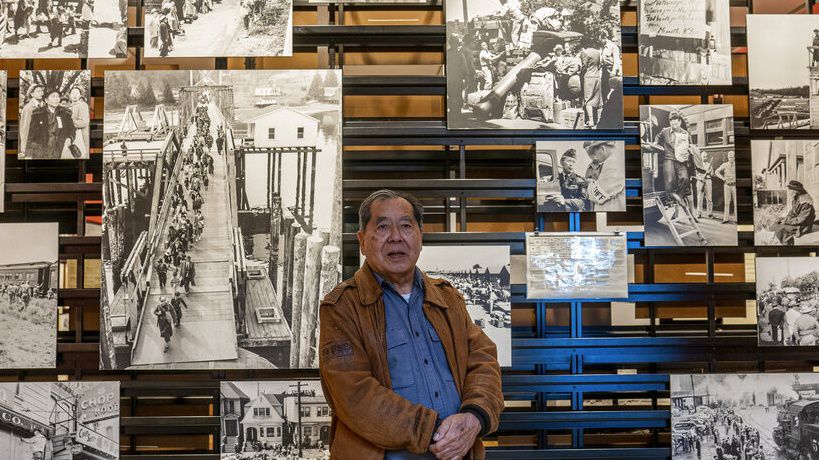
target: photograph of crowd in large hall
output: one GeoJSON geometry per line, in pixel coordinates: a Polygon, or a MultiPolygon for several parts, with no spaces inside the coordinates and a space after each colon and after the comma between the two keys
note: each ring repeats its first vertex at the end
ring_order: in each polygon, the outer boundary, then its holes
{"type": "Polygon", "coordinates": [[[751,140],[753,181],[754,240],[756,245],[767,246],[814,246],[819,244],[819,226],[816,222],[817,218],[814,199],[819,191],[819,147],[819,140],[751,140]]]}
{"type": "Polygon", "coordinates": [[[819,129],[819,17],[808,15],[747,14],[748,79],[751,129],[819,129]]]}
{"type": "Polygon", "coordinates": [[[463,295],[470,318],[496,343],[498,360],[501,366],[511,366],[511,295],[510,272],[510,250],[508,246],[437,246],[425,245],[417,262],[417,266],[431,277],[446,279],[463,295]]]}
{"type": "Polygon", "coordinates": [[[761,346],[815,346],[819,337],[819,295],[816,291],[819,287],[819,259],[812,257],[756,257],[756,278],[758,341],[761,346]]]}
{"type": "Polygon", "coordinates": [[[292,56],[292,14],[293,0],[145,0],[145,57],[209,57],[232,56],[292,56]]]}
{"type": "Polygon", "coordinates": [[[737,227],[736,165],[734,144],[733,105],[640,105],[643,205],[646,246],[734,246],[738,244],[737,227]]]}
{"type": "Polygon", "coordinates": [[[537,212],[626,212],[625,173],[625,143],[621,141],[537,141],[536,148],[537,212]]]}
{"type": "Polygon", "coordinates": [[[331,412],[318,380],[268,380],[264,381],[221,381],[220,386],[221,422],[221,460],[253,460],[328,459],[331,421],[331,412]]]}
{"type": "Polygon", "coordinates": [[[0,457],[10,460],[42,460],[75,459],[115,460],[119,458],[119,427],[120,405],[119,382],[69,381],[54,382],[0,382],[0,418],[3,422],[0,426],[0,457]]]}
{"type": "Polygon", "coordinates": [[[19,81],[19,131],[18,158],[22,160],[70,159],[88,159],[90,150],[90,70],[21,70],[19,81]]]}
{"type": "Polygon", "coordinates": [[[58,227],[56,223],[0,223],[0,239],[2,246],[0,253],[0,331],[0,369],[53,368],[56,364],[58,265],[58,227]]]}
{"type": "Polygon", "coordinates": [[[103,250],[101,366],[106,369],[309,368],[317,366],[316,345],[319,300],[340,280],[341,214],[341,76],[338,70],[218,70],[202,71],[106,72],[103,165],[103,250]]]}
{"type": "Polygon", "coordinates": [[[811,373],[752,374],[671,375],[671,407],[672,457],[677,460],[721,459],[752,460],[793,460],[813,458],[816,431],[819,420],[819,375],[811,373]]]}
{"type": "Polygon", "coordinates": [[[620,2],[615,0],[446,0],[446,26],[447,124],[449,129],[553,129],[558,130],[623,129],[623,102],[620,19],[620,2]]]}
{"type": "Polygon", "coordinates": [[[729,0],[640,0],[639,5],[639,71],[640,83],[644,85],[732,85],[730,13],[729,0]]]}
{"type": "Polygon", "coordinates": [[[123,58],[127,56],[127,0],[9,0],[0,2],[0,58],[8,59],[13,58],[123,58]]]}

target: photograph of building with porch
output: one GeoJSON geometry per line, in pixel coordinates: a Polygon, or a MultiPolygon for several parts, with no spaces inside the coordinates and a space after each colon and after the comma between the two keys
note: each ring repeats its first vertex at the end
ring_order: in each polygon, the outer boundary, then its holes
{"type": "Polygon", "coordinates": [[[319,380],[299,381],[282,380],[278,381],[221,381],[221,459],[239,460],[254,459],[318,459],[329,458],[329,443],[331,419],[330,408],[323,394],[319,380]]]}
{"type": "Polygon", "coordinates": [[[19,460],[37,459],[52,460],[103,460],[119,458],[119,382],[70,381],[66,382],[0,382],[0,458],[19,460]]]}
{"type": "Polygon", "coordinates": [[[341,212],[340,71],[223,70],[201,71],[107,72],[105,86],[103,259],[101,369],[316,368],[318,301],[340,280],[341,212]],[[259,93],[258,88],[277,88],[259,93]]]}

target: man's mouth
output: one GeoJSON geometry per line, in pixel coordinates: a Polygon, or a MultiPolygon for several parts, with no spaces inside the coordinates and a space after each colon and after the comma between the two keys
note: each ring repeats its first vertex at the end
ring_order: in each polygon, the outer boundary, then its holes
{"type": "Polygon", "coordinates": [[[402,251],[391,251],[387,253],[387,257],[390,259],[397,260],[395,259],[400,259],[406,256],[406,253],[402,251]]]}

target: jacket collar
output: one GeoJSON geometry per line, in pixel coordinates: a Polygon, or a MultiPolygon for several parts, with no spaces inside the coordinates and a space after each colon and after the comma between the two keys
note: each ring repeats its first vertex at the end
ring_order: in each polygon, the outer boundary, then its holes
{"type": "MultiPolygon", "coordinates": [[[[354,276],[355,285],[359,293],[359,297],[362,305],[367,306],[375,304],[381,297],[383,293],[382,289],[375,277],[371,268],[365,259],[364,263],[354,276]]],[[[432,278],[422,271],[421,271],[424,287],[424,302],[429,303],[443,309],[449,308],[442,295],[440,286],[446,283],[446,280],[432,278]]]]}

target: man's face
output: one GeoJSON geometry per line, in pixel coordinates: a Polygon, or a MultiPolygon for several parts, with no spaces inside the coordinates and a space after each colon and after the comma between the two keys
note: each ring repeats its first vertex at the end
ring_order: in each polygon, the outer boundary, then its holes
{"type": "Polygon", "coordinates": [[[681,121],[677,118],[674,118],[670,119],[670,126],[674,129],[679,129],[681,125],[681,121]]]}
{"type": "Polygon", "coordinates": [[[728,154],[728,158],[731,162],[735,161],[735,153],[733,152],[729,152],[728,154]]]}
{"type": "Polygon", "coordinates": [[[564,173],[569,173],[573,172],[574,167],[575,163],[576,160],[573,158],[568,156],[564,156],[561,160],[561,165],[564,173]]]}
{"type": "Polygon", "coordinates": [[[32,92],[32,98],[36,100],[42,100],[44,95],[44,89],[41,87],[36,87],[32,92]]]}
{"type": "Polygon", "coordinates": [[[60,101],[60,97],[59,93],[55,92],[53,92],[48,95],[46,102],[50,107],[56,107],[59,105],[60,101]]]}
{"type": "Polygon", "coordinates": [[[370,206],[371,218],[363,232],[359,231],[357,235],[362,253],[373,270],[386,277],[407,275],[413,272],[422,248],[422,231],[414,216],[411,204],[403,198],[395,198],[376,201],[370,206]]]}

